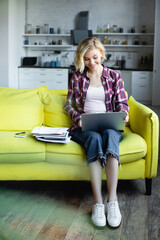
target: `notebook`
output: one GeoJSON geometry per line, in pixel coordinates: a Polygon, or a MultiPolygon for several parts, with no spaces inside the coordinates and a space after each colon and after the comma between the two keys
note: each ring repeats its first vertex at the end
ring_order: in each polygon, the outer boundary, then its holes
{"type": "Polygon", "coordinates": [[[107,112],[103,113],[91,113],[83,114],[81,115],[82,123],[82,131],[96,131],[100,132],[106,129],[124,130],[125,126],[125,124],[123,121],[125,117],[126,113],[124,112],[107,112]]]}

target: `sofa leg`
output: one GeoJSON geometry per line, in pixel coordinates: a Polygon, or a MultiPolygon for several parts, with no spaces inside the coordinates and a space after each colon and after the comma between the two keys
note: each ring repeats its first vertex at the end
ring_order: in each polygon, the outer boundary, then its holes
{"type": "Polygon", "coordinates": [[[151,195],[152,187],[152,179],[147,178],[145,179],[146,191],[146,195],[151,195]]]}

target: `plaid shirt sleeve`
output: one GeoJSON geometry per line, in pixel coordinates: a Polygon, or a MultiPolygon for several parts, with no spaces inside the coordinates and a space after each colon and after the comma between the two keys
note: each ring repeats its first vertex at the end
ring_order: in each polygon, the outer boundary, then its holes
{"type": "Polygon", "coordinates": [[[123,82],[119,73],[116,74],[115,83],[115,92],[113,100],[115,109],[115,111],[127,111],[128,113],[129,109],[128,102],[127,98],[123,84],[123,82]]]}
{"type": "Polygon", "coordinates": [[[66,99],[65,107],[65,111],[70,117],[74,122],[78,124],[79,121],[81,117],[81,115],[76,106],[75,88],[75,85],[78,85],[78,76],[74,73],[72,76],[68,90],[67,101],[66,99]]]}

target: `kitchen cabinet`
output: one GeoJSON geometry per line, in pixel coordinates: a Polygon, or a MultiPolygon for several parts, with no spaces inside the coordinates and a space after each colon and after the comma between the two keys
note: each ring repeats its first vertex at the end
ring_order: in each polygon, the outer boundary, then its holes
{"type": "Polygon", "coordinates": [[[153,74],[152,72],[142,71],[132,71],[132,82],[131,87],[132,95],[136,100],[147,104],[152,102],[152,78],[153,74]]]}
{"type": "Polygon", "coordinates": [[[52,73],[52,88],[55,89],[68,89],[68,69],[54,69],[54,71],[52,73]]]}
{"type": "Polygon", "coordinates": [[[34,88],[42,86],[48,86],[48,89],[67,89],[68,87],[68,69],[55,69],[37,68],[19,68],[19,88],[34,88]]]}
{"type": "Polygon", "coordinates": [[[131,90],[131,83],[132,81],[131,80],[132,76],[131,71],[129,71],[121,70],[121,76],[124,83],[125,92],[126,90],[128,94],[128,98],[132,95],[131,90]]]}

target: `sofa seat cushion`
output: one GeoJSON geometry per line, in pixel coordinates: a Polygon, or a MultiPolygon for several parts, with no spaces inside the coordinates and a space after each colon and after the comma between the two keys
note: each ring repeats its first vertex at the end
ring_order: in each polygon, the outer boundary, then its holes
{"type": "Polygon", "coordinates": [[[15,137],[15,131],[0,131],[0,163],[27,163],[40,162],[45,161],[45,144],[36,140],[35,139],[31,134],[30,134],[24,138],[19,138],[15,137]]]}
{"type": "Polygon", "coordinates": [[[46,146],[46,161],[49,162],[58,164],[62,164],[77,165],[81,166],[85,164],[86,164],[86,160],[85,151],[83,147],[71,140],[70,143],[66,144],[57,144],[47,143],[46,146]]]}
{"type": "Polygon", "coordinates": [[[137,134],[132,132],[127,126],[122,134],[122,142],[121,140],[119,147],[120,157],[120,161],[123,165],[123,163],[127,163],[135,161],[145,157],[145,156],[147,152],[147,146],[146,142],[141,136],[137,134]]]}
{"type": "MultiPolygon", "coordinates": [[[[86,164],[86,160],[84,148],[83,148],[78,144],[72,141],[71,140],[69,144],[57,144],[47,143],[46,146],[46,161],[58,164],[82,165],[86,164]]],[[[147,146],[145,140],[140,136],[136,134],[131,132],[131,130],[127,127],[126,127],[124,132],[122,135],[122,140],[120,143],[120,161],[122,164],[132,162],[140,159],[144,157],[145,157],[147,150],[147,146]]]]}
{"type": "Polygon", "coordinates": [[[0,120],[0,130],[9,130],[13,131],[20,130],[32,130],[34,127],[42,125],[44,117],[44,113],[43,109],[44,107],[39,96],[38,92],[43,89],[44,90],[48,89],[47,88],[46,86],[34,89],[16,89],[4,87],[0,87],[0,111],[1,115],[0,120]]]}

